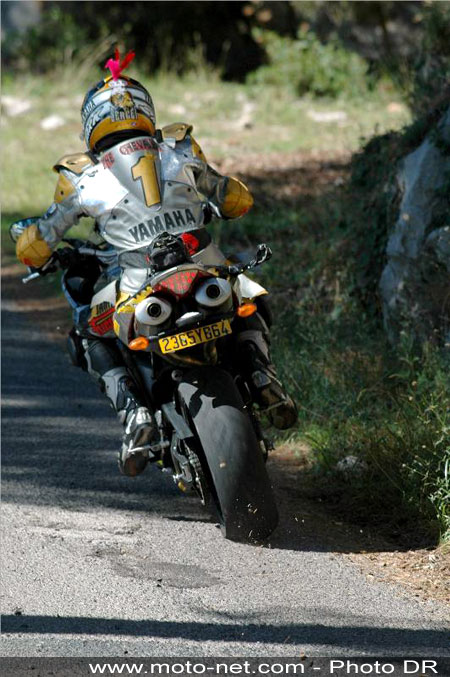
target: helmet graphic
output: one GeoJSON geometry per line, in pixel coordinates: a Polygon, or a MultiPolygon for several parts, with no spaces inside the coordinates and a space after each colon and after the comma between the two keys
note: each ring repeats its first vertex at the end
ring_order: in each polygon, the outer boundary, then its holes
{"type": "Polygon", "coordinates": [[[155,112],[151,97],[147,90],[138,82],[120,74],[134,58],[134,52],[129,52],[121,63],[118,49],[115,50],[115,60],[109,59],[105,66],[111,70],[112,75],[102,80],[89,90],[84,99],[81,110],[81,116],[86,144],[90,150],[100,152],[114,143],[116,139],[124,139],[144,133],[155,134],[155,112]]]}

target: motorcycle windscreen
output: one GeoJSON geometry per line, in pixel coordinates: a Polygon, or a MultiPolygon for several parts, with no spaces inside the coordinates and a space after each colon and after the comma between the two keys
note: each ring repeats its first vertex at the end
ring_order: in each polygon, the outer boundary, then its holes
{"type": "Polygon", "coordinates": [[[103,156],[102,161],[105,166],[105,160],[108,168],[126,190],[148,208],[157,211],[161,208],[162,198],[161,164],[158,150],[156,145],[152,139],[147,137],[140,137],[125,142],[116,146],[103,156]]]}

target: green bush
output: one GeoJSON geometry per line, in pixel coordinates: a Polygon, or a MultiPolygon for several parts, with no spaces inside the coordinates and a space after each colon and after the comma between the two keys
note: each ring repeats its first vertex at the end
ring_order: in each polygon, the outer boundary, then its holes
{"type": "Polygon", "coordinates": [[[423,16],[424,36],[416,58],[412,65],[410,77],[410,86],[408,92],[409,103],[417,117],[428,115],[434,108],[448,105],[450,98],[450,2],[433,2],[425,6],[423,16]]]}
{"type": "Polygon", "coordinates": [[[178,74],[185,73],[197,66],[195,57],[201,52],[202,57],[209,65],[222,72],[224,78],[230,80],[242,80],[246,73],[260,65],[265,53],[250,35],[249,20],[241,13],[245,2],[215,2],[208,0],[201,2],[175,2],[128,0],[124,2],[105,2],[98,0],[79,2],[75,0],[53,0],[40,3],[41,17],[39,24],[22,34],[7,35],[2,53],[4,70],[40,72],[50,72],[58,68],[62,63],[72,65],[72,58],[76,61],[88,54],[91,67],[102,67],[108,55],[112,54],[114,44],[118,42],[123,50],[135,49],[142,71],[153,75],[162,68],[178,74]]]}
{"type": "Polygon", "coordinates": [[[41,22],[27,30],[26,34],[16,33],[6,34],[2,47],[4,65],[6,70],[17,71],[46,72],[70,65],[74,57],[86,53],[86,46],[88,42],[88,36],[86,28],[78,24],[74,16],[66,12],[59,6],[51,6],[43,14],[41,22]]]}
{"type": "Polygon", "coordinates": [[[364,59],[355,53],[345,49],[335,40],[323,45],[312,31],[299,32],[296,40],[280,36],[272,31],[258,31],[258,39],[264,46],[269,58],[269,64],[261,67],[255,72],[250,74],[247,79],[250,84],[265,85],[273,85],[290,88],[299,96],[310,94],[311,96],[337,98],[341,96],[355,97],[367,92],[372,83],[367,71],[368,67],[364,59]]]}
{"type": "Polygon", "coordinates": [[[421,355],[414,353],[410,339],[405,335],[399,355],[395,356],[387,351],[383,354],[378,347],[378,368],[370,364],[370,355],[364,351],[347,366],[347,388],[357,387],[346,395],[343,386],[340,393],[340,406],[331,411],[317,431],[317,422],[307,434],[316,459],[316,467],[333,488],[324,490],[346,512],[350,512],[359,522],[379,524],[389,533],[411,544],[428,544],[439,539],[445,541],[450,538],[450,387],[448,372],[448,360],[435,347],[424,346],[421,355]],[[346,475],[338,472],[339,460],[354,455],[364,470],[346,475]],[[361,379],[359,388],[355,382],[355,375],[359,372],[361,379]],[[366,375],[362,374],[363,355],[366,362],[366,375]]]}

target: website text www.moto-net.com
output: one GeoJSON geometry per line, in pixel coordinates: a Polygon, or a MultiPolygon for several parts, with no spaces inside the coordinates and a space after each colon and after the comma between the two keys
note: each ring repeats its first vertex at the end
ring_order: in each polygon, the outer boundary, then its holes
{"type": "Polygon", "coordinates": [[[115,674],[128,675],[234,675],[334,675],[338,677],[345,675],[392,675],[396,676],[417,675],[424,677],[435,675],[445,676],[446,671],[441,671],[436,660],[426,659],[406,659],[390,662],[373,659],[344,660],[342,659],[300,660],[294,661],[273,661],[268,662],[251,660],[219,662],[212,663],[194,660],[142,663],[89,663],[90,674],[107,675],[115,674]]]}

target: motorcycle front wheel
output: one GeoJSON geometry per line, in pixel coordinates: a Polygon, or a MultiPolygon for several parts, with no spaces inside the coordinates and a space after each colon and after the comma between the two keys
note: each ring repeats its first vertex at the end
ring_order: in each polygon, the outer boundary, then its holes
{"type": "Polygon", "coordinates": [[[259,442],[239,392],[230,374],[216,367],[199,367],[186,373],[177,388],[181,413],[185,415],[195,435],[197,450],[218,513],[223,535],[228,539],[240,541],[259,541],[270,535],[278,524],[278,513],[270,481],[259,442]]]}

